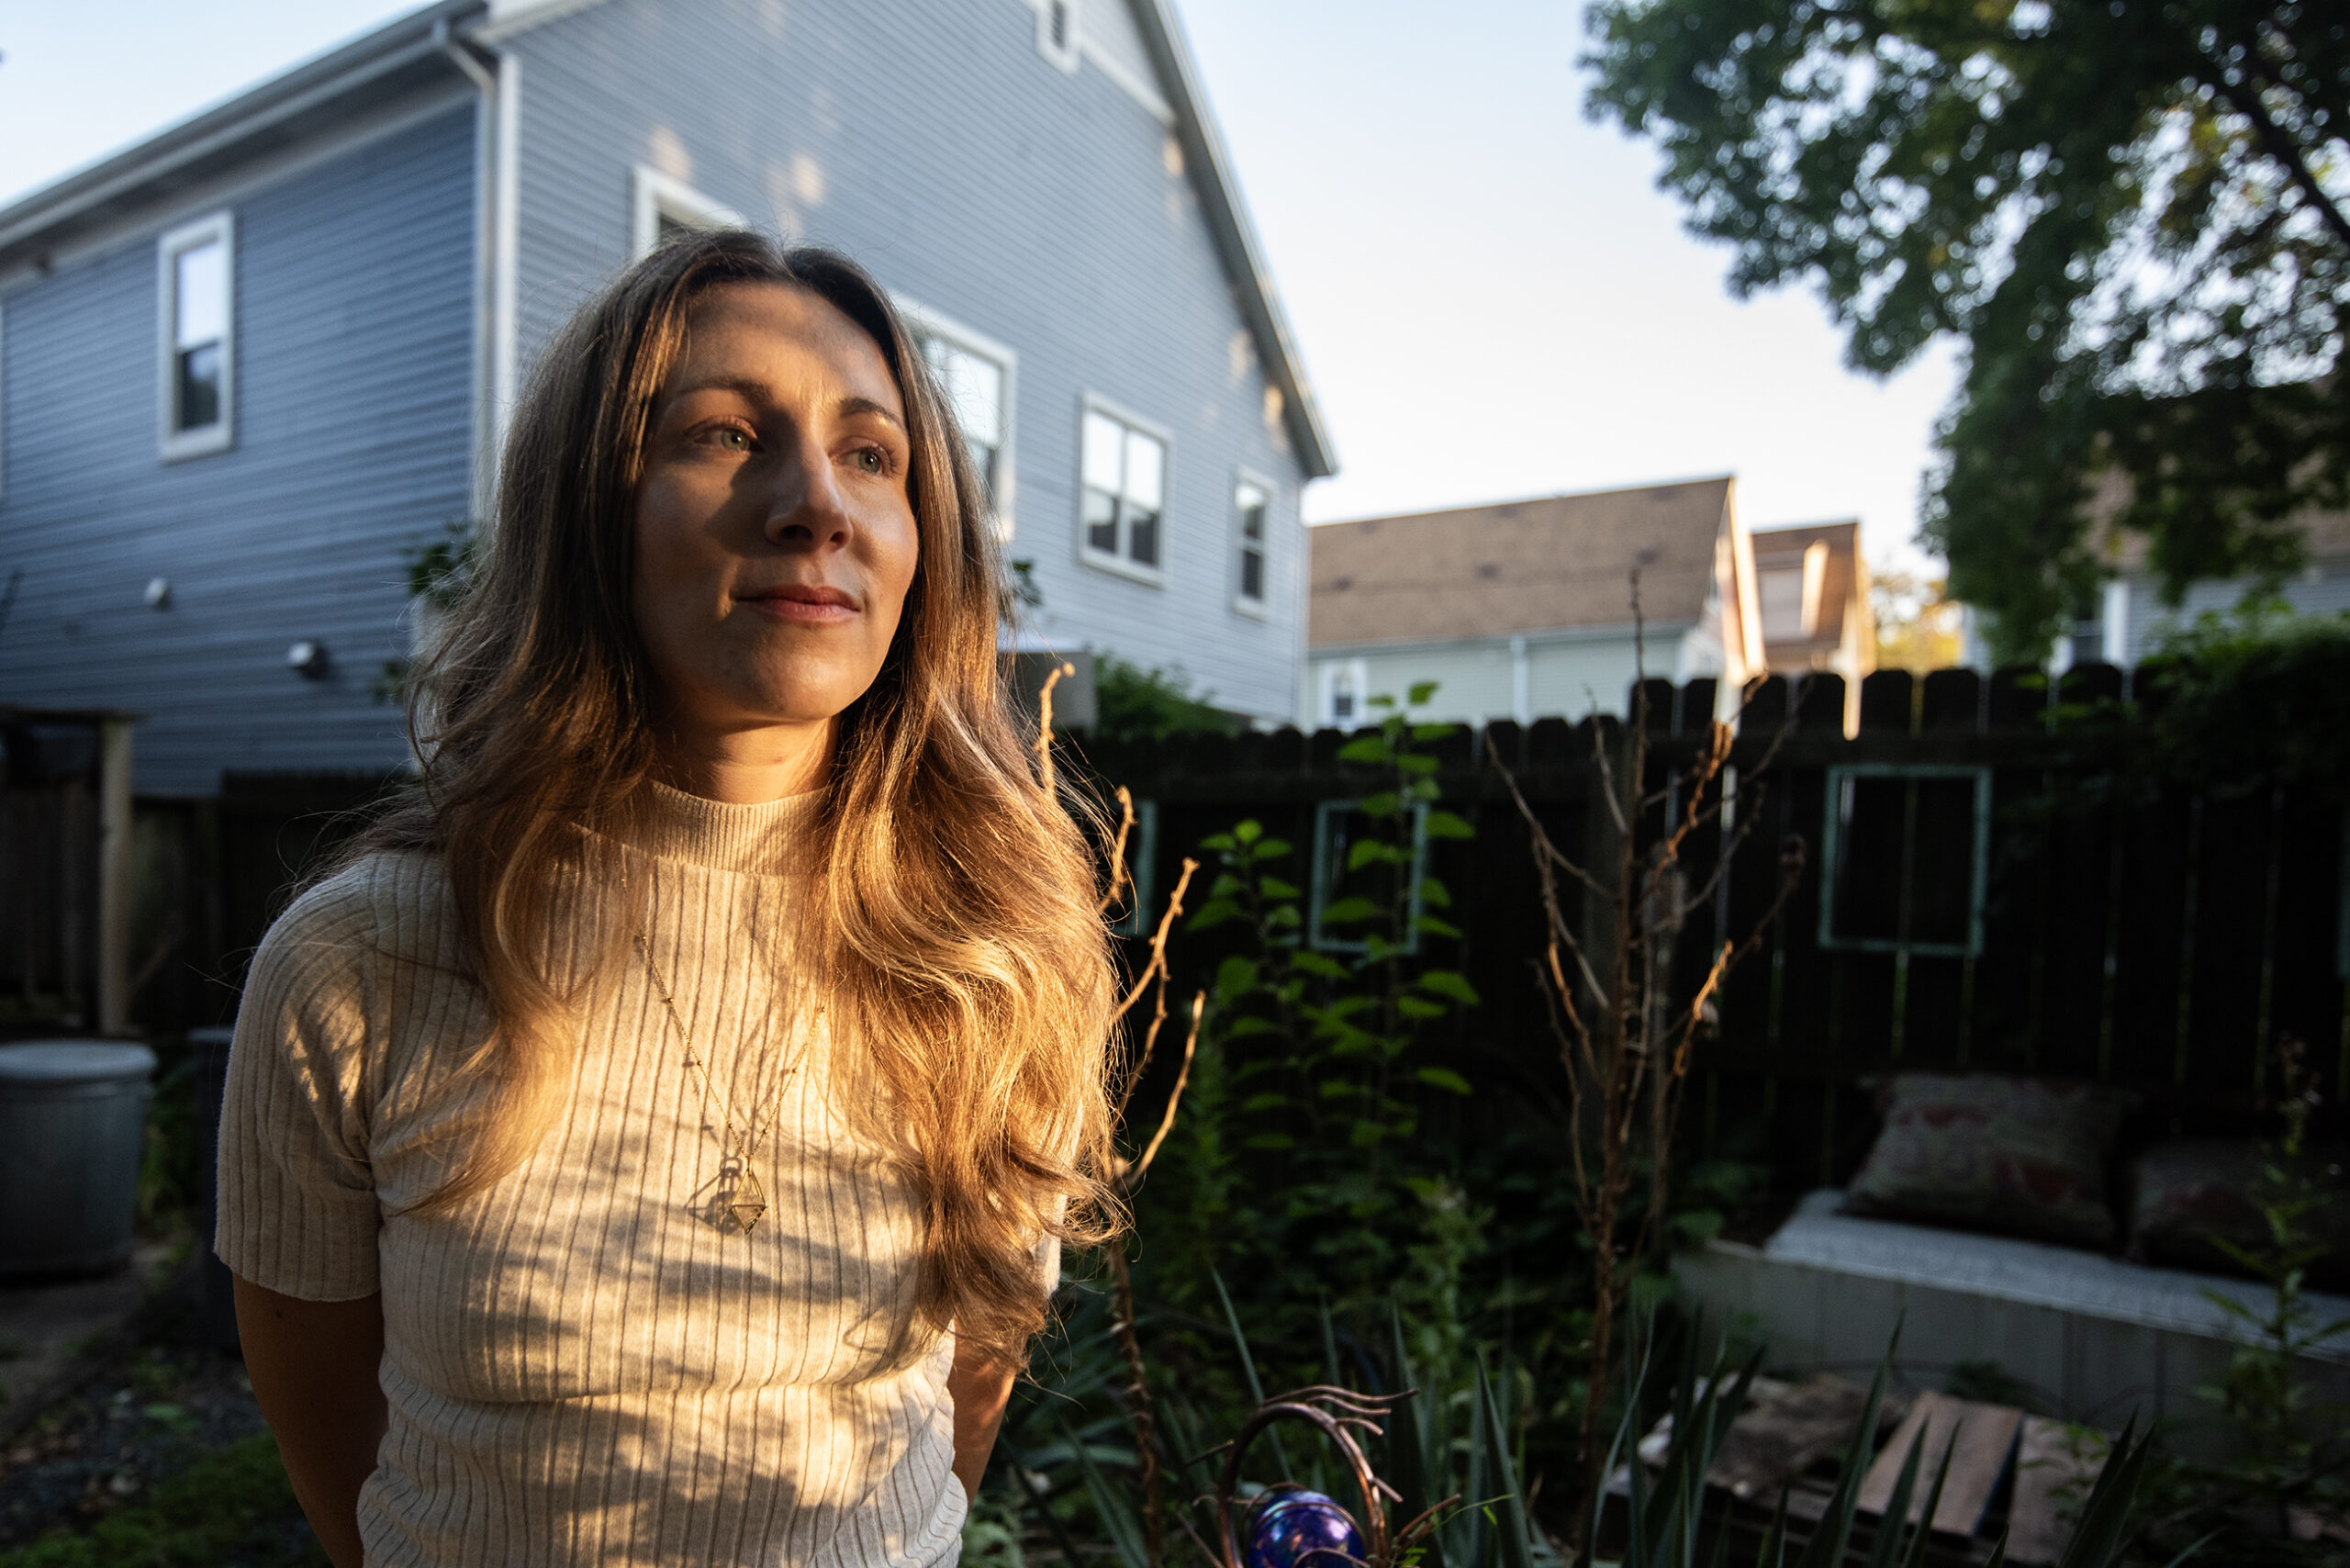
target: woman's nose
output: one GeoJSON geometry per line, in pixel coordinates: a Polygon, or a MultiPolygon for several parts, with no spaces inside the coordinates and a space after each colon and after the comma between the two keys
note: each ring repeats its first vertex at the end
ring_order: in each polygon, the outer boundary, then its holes
{"type": "Polygon", "coordinates": [[[771,543],[846,544],[853,525],[830,454],[812,442],[801,441],[774,466],[763,532],[771,543]]]}

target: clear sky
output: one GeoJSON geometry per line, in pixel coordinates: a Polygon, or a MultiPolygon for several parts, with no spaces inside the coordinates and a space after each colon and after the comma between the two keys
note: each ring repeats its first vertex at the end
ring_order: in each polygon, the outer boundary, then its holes
{"type": "MultiPolygon", "coordinates": [[[[1687,235],[1675,203],[1653,188],[1654,149],[1583,120],[1580,0],[1178,0],[1342,464],[1340,475],[1308,490],[1305,515],[1318,521],[1735,472],[1743,518],[1754,526],[1860,516],[1873,559],[1917,566],[1910,541],[1932,417],[1949,394],[1953,362],[1942,351],[1885,384],[1842,369],[1841,336],[1801,290],[1736,302],[1724,286],[1728,252],[1687,235]]],[[[0,203],[412,6],[406,0],[0,0],[0,203]]]]}

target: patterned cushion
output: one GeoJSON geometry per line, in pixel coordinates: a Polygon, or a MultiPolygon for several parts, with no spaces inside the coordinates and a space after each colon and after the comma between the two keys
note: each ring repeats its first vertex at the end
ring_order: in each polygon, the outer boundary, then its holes
{"type": "MultiPolygon", "coordinates": [[[[2240,1139],[2193,1139],[2152,1147],[2136,1162],[2128,1255],[2139,1261],[2208,1271],[2241,1274],[2248,1271],[2219,1242],[2260,1255],[2271,1243],[2266,1222],[2254,1197],[2269,1158],[2255,1142],[2240,1139]]],[[[2311,1242],[2327,1250],[2306,1268],[2311,1283],[2334,1289],[2350,1281],[2350,1203],[2343,1202],[2343,1155],[2341,1149],[2309,1149],[2294,1173],[2309,1182],[2313,1194],[2331,1194],[2304,1212],[2300,1223],[2311,1242]]]]}
{"type": "Polygon", "coordinates": [[[1934,1221],[2098,1249],[2113,1247],[2117,1230],[2107,1196],[2105,1169],[2118,1126],[2135,1101],[2128,1092],[2091,1083],[1981,1075],[1905,1073],[1883,1081],[1877,1089],[1884,1130],[1846,1192],[1851,1212],[1934,1221]]]}

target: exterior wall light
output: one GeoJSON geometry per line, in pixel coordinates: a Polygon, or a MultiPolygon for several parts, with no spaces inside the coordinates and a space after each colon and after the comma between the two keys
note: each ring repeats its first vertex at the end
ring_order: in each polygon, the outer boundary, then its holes
{"type": "Polygon", "coordinates": [[[306,679],[321,679],[329,672],[330,657],[326,645],[309,639],[295,642],[287,650],[285,659],[288,667],[306,679]]]}

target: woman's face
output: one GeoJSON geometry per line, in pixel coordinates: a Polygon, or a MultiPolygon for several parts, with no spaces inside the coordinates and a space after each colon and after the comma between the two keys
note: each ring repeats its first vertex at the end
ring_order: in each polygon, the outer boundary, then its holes
{"type": "Polygon", "coordinates": [[[829,741],[832,721],[871,686],[889,651],[917,564],[918,532],[908,493],[910,446],[901,395],[877,343],[839,309],[807,290],[778,283],[733,283],[710,289],[690,308],[683,352],[657,398],[635,505],[633,616],[674,729],[689,742],[724,748],[760,741],[759,732],[814,732],[829,741]]]}

